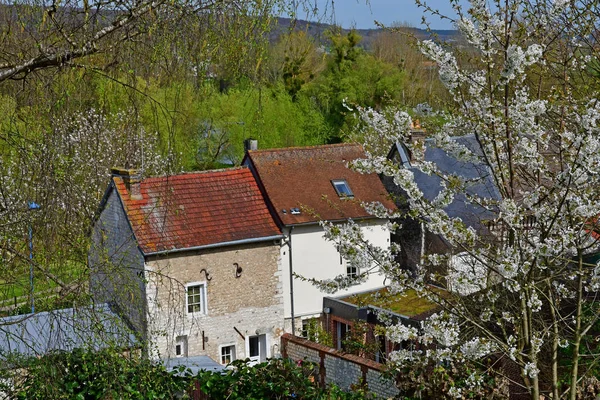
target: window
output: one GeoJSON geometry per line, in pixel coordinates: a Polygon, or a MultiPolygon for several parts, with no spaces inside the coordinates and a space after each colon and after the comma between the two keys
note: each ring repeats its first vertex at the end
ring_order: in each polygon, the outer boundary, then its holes
{"type": "Polygon", "coordinates": [[[341,266],[346,268],[346,276],[350,278],[357,278],[359,275],[359,270],[357,266],[353,264],[348,262],[342,255],[340,250],[341,250],[340,246],[337,247],[339,253],[340,251],[340,264],[341,266]]]}
{"type": "Polygon", "coordinates": [[[229,345],[227,346],[222,346],[221,349],[221,364],[226,365],[230,363],[236,359],[235,349],[235,345],[229,345]]]}
{"type": "Polygon", "coordinates": [[[346,273],[347,277],[352,278],[357,278],[359,275],[359,271],[357,266],[356,268],[356,266],[346,262],[346,273]]]}
{"type": "Polygon", "coordinates": [[[352,198],[354,197],[353,193],[349,187],[349,186],[345,179],[336,179],[331,181],[337,193],[340,198],[352,198]]]}
{"type": "Polygon", "coordinates": [[[346,340],[349,338],[351,329],[350,325],[339,321],[336,321],[336,339],[337,349],[340,350],[344,349],[346,340]]]}
{"type": "Polygon", "coordinates": [[[206,283],[195,283],[187,286],[187,309],[188,313],[198,313],[205,314],[207,313],[206,302],[206,283]]]}
{"type": "Polygon", "coordinates": [[[254,363],[265,362],[268,355],[267,352],[267,346],[266,335],[262,333],[262,335],[247,337],[246,344],[247,355],[250,360],[251,364],[249,365],[254,365],[254,363]]]}
{"type": "Polygon", "coordinates": [[[175,353],[176,357],[187,357],[187,336],[178,336],[175,341],[175,353]]]}
{"type": "Polygon", "coordinates": [[[302,320],[302,326],[301,337],[302,337],[314,342],[318,342],[319,331],[321,327],[321,323],[319,318],[310,318],[302,320]]]}
{"type": "Polygon", "coordinates": [[[386,336],[384,335],[376,335],[375,339],[377,343],[377,350],[375,356],[375,361],[381,363],[386,363],[387,355],[387,343],[386,336]]]}
{"type": "Polygon", "coordinates": [[[410,160],[410,153],[405,144],[401,143],[396,143],[394,152],[392,156],[392,160],[395,164],[400,165],[406,167],[411,167],[410,160]]]}
{"type": "Polygon", "coordinates": [[[310,333],[311,327],[311,320],[307,319],[303,319],[305,320],[302,320],[302,324],[301,337],[309,339],[308,338],[310,333]]]}
{"type": "Polygon", "coordinates": [[[257,357],[260,355],[259,346],[259,336],[249,337],[249,356],[252,357],[257,357]]]}

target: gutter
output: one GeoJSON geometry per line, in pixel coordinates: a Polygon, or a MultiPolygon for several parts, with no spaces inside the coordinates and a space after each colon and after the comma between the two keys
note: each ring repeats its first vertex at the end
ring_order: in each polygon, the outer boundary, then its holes
{"type": "Polygon", "coordinates": [[[151,256],[164,255],[191,251],[207,249],[245,244],[255,243],[273,240],[280,240],[285,238],[285,236],[281,234],[282,235],[276,235],[265,237],[244,239],[226,242],[223,242],[205,245],[191,247],[178,249],[163,250],[159,251],[144,253],[145,256],[151,256]]]}
{"type": "Polygon", "coordinates": [[[349,217],[350,218],[333,219],[324,219],[316,221],[311,221],[307,222],[297,223],[284,224],[285,227],[306,226],[311,226],[320,225],[321,222],[342,223],[347,222],[351,219],[352,221],[359,222],[373,220],[388,220],[390,219],[375,217],[377,216],[366,216],[362,217],[355,218],[349,217]]]}
{"type": "Polygon", "coordinates": [[[289,257],[289,263],[290,285],[290,306],[291,316],[292,334],[296,336],[295,323],[294,300],[294,288],[293,266],[292,261],[293,263],[292,250],[292,232],[295,226],[291,226],[289,231],[288,238],[288,243],[289,249],[288,253],[289,257]]]}

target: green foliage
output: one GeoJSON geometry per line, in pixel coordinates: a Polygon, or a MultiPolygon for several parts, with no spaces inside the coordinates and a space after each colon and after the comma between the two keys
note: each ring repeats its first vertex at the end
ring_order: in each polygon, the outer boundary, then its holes
{"type": "Polygon", "coordinates": [[[286,56],[282,75],[284,82],[286,90],[292,97],[293,100],[296,100],[297,94],[305,83],[305,78],[301,74],[301,69],[302,65],[305,61],[305,57],[301,56],[297,58],[293,58],[286,56]]]}
{"type": "Polygon", "coordinates": [[[243,140],[250,137],[259,140],[259,148],[269,148],[320,144],[325,141],[329,131],[322,114],[307,98],[300,98],[295,102],[281,84],[268,88],[250,86],[229,89],[226,93],[213,93],[202,103],[197,103],[198,115],[196,130],[197,168],[212,168],[219,165],[220,160],[230,160],[237,164],[243,159],[243,140]]]}
{"type": "MultiPolygon", "coordinates": [[[[584,396],[581,398],[596,398],[592,396],[588,392],[594,392],[594,394],[600,394],[600,381],[596,378],[600,376],[600,366],[597,360],[596,356],[600,351],[600,321],[597,317],[600,311],[597,303],[593,302],[584,302],[582,309],[582,321],[586,324],[591,324],[591,328],[588,335],[582,337],[579,349],[579,369],[582,380],[586,384],[578,384],[578,392],[586,391],[589,397],[584,396]]],[[[572,366],[574,349],[573,343],[564,343],[559,348],[559,354],[558,358],[559,362],[560,384],[568,387],[572,386],[570,370],[572,366]]]]}
{"type": "Polygon", "coordinates": [[[354,320],[351,328],[343,339],[342,342],[342,348],[345,352],[367,358],[368,359],[375,359],[375,356],[379,353],[380,349],[378,340],[375,339],[374,333],[369,323],[361,320],[354,320]]]}
{"type": "Polygon", "coordinates": [[[201,372],[198,377],[202,391],[214,399],[247,400],[288,399],[292,398],[300,400],[358,400],[368,398],[362,391],[347,393],[335,386],[322,389],[317,386],[318,374],[318,365],[314,363],[303,361],[294,362],[288,359],[272,359],[267,362],[252,366],[248,365],[248,360],[236,360],[231,364],[232,368],[225,374],[210,372],[201,372]]]}
{"type": "Polygon", "coordinates": [[[124,354],[112,349],[94,352],[78,349],[72,352],[51,354],[39,359],[34,359],[26,366],[24,380],[19,382],[12,397],[19,399],[134,399],[172,399],[186,391],[190,383],[189,376],[179,376],[169,373],[163,366],[142,358],[124,354]]]}
{"type": "MultiPolygon", "coordinates": [[[[196,381],[201,391],[212,399],[249,400],[284,399],[313,400],[358,400],[372,398],[359,386],[354,392],[345,392],[333,385],[325,389],[318,387],[318,365],[310,362],[285,359],[272,359],[256,365],[250,365],[248,360],[235,360],[225,373],[201,371],[195,377],[183,368],[174,373],[167,372],[164,366],[141,357],[123,354],[113,349],[91,352],[79,349],[68,353],[57,353],[30,360],[17,374],[25,374],[14,379],[15,386],[7,385],[0,388],[10,394],[11,398],[20,399],[170,399],[187,398],[196,381]]],[[[15,377],[15,370],[5,370],[3,378],[15,377]]]]}
{"type": "Polygon", "coordinates": [[[328,140],[332,142],[341,141],[344,137],[343,131],[348,131],[348,124],[354,124],[354,119],[348,119],[349,111],[343,104],[380,108],[401,97],[404,84],[404,74],[401,69],[393,65],[377,59],[357,46],[361,37],[353,31],[344,36],[337,34],[331,35],[332,47],[332,54],[327,69],[310,84],[305,85],[304,95],[315,100],[335,133],[328,140]]]}
{"type": "Polygon", "coordinates": [[[319,318],[314,318],[310,319],[305,321],[307,321],[303,328],[302,336],[309,340],[326,346],[333,347],[333,338],[331,334],[324,328],[319,318]]]}
{"type": "Polygon", "coordinates": [[[362,50],[358,46],[362,38],[356,31],[352,30],[347,35],[343,35],[339,32],[331,32],[329,36],[332,43],[333,64],[339,71],[346,69],[350,63],[354,62],[362,54],[362,50]]]}
{"type": "Polygon", "coordinates": [[[309,35],[306,31],[293,31],[281,36],[278,42],[273,46],[269,50],[267,61],[263,71],[266,79],[269,85],[274,85],[283,82],[286,90],[292,97],[295,101],[298,93],[305,83],[310,82],[322,72],[326,63],[326,54],[317,45],[314,38],[309,35]]]}

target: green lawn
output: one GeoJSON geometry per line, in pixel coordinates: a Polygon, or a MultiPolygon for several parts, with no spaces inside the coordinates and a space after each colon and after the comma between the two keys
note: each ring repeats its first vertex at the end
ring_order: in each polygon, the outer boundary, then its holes
{"type": "MultiPolygon", "coordinates": [[[[0,282],[0,314],[4,314],[11,313],[14,308],[16,302],[19,313],[29,309],[31,285],[30,284],[30,274],[29,265],[21,265],[14,268],[10,272],[5,269],[5,273],[0,282]]],[[[36,312],[51,307],[52,301],[57,295],[60,285],[52,279],[48,277],[42,272],[37,269],[34,272],[34,292],[36,307],[36,312]]],[[[48,269],[51,274],[55,276],[63,283],[67,285],[80,281],[83,277],[84,269],[82,265],[78,263],[68,262],[49,266],[48,269]]]]}

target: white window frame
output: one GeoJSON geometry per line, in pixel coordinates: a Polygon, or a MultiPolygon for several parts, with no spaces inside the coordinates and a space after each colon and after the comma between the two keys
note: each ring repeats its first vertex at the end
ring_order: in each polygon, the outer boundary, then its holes
{"type": "Polygon", "coordinates": [[[319,341],[319,331],[322,327],[321,323],[322,324],[320,316],[314,316],[310,317],[306,317],[301,319],[301,331],[300,336],[308,340],[318,343],[319,341]],[[309,330],[313,328],[316,330],[309,330]]]}
{"type": "Polygon", "coordinates": [[[185,309],[187,315],[208,315],[207,292],[207,285],[206,281],[201,281],[199,282],[191,282],[186,284],[185,289],[186,287],[185,294],[185,309]],[[202,286],[203,288],[200,293],[201,297],[201,307],[200,311],[189,311],[189,296],[188,289],[196,286],[202,286]]]}
{"type": "Polygon", "coordinates": [[[359,277],[360,276],[360,272],[359,267],[355,266],[350,263],[348,263],[345,259],[344,262],[346,269],[346,276],[354,279],[359,277]]]}
{"type": "Polygon", "coordinates": [[[231,343],[229,344],[224,344],[219,346],[219,352],[220,362],[223,366],[224,365],[230,364],[228,363],[223,363],[223,349],[228,348],[233,348],[233,353],[232,351],[230,363],[238,359],[237,358],[237,347],[235,343],[231,343]]]}

